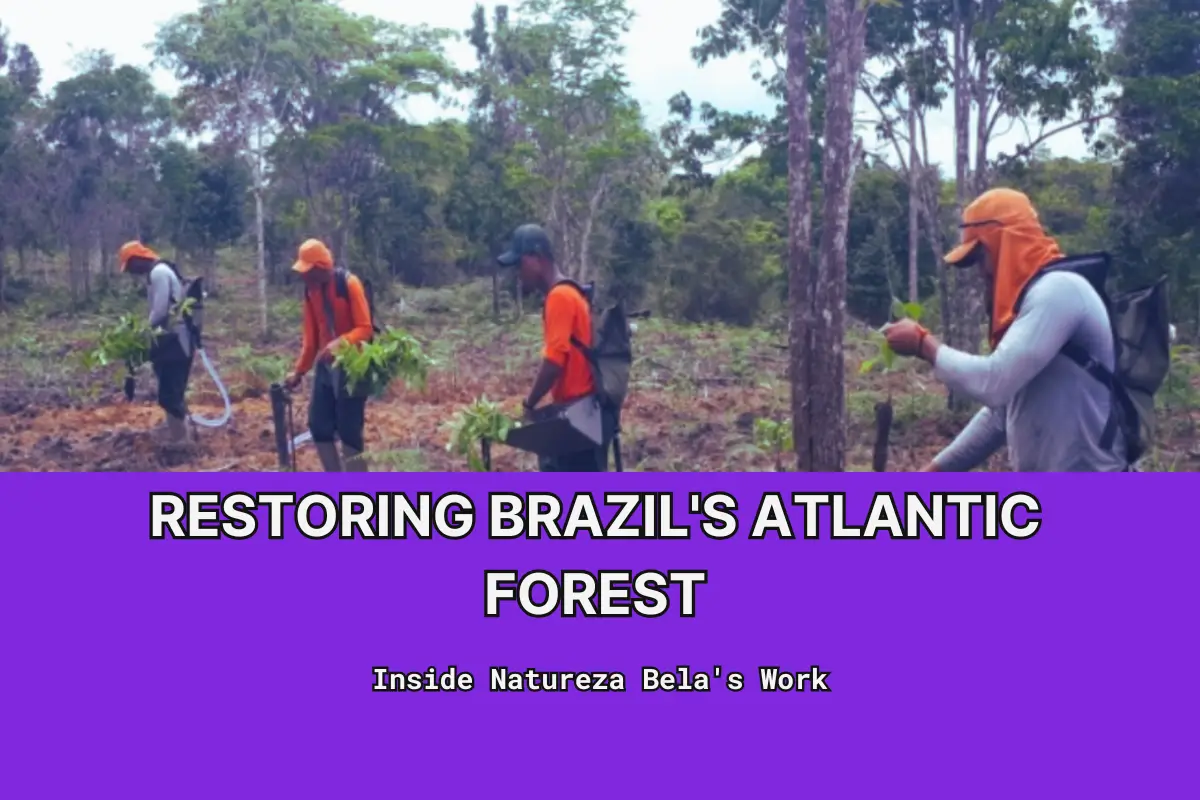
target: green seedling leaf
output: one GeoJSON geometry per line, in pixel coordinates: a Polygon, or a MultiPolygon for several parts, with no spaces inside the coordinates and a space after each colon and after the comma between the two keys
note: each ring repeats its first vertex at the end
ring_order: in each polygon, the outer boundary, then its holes
{"type": "Polygon", "coordinates": [[[474,471],[483,471],[486,467],[482,462],[479,445],[482,440],[497,442],[503,442],[511,429],[520,424],[505,414],[496,403],[490,401],[484,396],[460,411],[458,415],[445,424],[450,434],[446,447],[447,451],[466,459],[470,469],[474,471]]]}
{"type": "Polygon", "coordinates": [[[892,370],[895,359],[895,352],[885,339],[880,343],[880,357],[884,366],[885,370],[892,370]]]}
{"type": "Polygon", "coordinates": [[[923,316],[924,310],[921,304],[914,302],[904,302],[893,297],[891,310],[892,316],[897,319],[910,319],[919,322],[923,316]]]}
{"type": "Polygon", "coordinates": [[[391,329],[380,334],[371,341],[357,346],[345,344],[337,349],[334,356],[335,365],[343,370],[352,391],[357,393],[366,385],[368,393],[376,397],[382,397],[392,380],[399,378],[410,384],[423,387],[434,361],[426,355],[420,343],[411,335],[401,329],[391,329]]]}
{"type": "Polygon", "coordinates": [[[86,369],[104,368],[114,364],[126,364],[130,373],[136,372],[148,360],[156,333],[151,330],[145,318],[134,314],[125,314],[102,333],[95,346],[83,354],[82,360],[86,369]]]}

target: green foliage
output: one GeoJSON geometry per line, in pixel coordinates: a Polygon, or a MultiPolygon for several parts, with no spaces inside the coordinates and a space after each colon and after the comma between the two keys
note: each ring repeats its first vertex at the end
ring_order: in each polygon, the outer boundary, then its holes
{"type": "Polygon", "coordinates": [[[1075,254],[1109,250],[1113,243],[1110,219],[1113,208],[1113,164],[1099,160],[1077,160],[1065,158],[1046,158],[1011,164],[1000,170],[994,185],[1015,187],[1025,192],[1038,210],[1039,218],[1046,230],[1055,237],[1064,252],[1075,254]]]}
{"type": "Polygon", "coordinates": [[[754,444],[759,450],[775,459],[777,471],[783,471],[783,457],[794,450],[794,443],[791,422],[780,422],[763,418],[754,419],[753,432],[754,444]]]}
{"type": "Polygon", "coordinates": [[[482,441],[503,442],[511,429],[519,424],[503,412],[498,404],[490,401],[484,396],[463,410],[454,418],[445,424],[450,437],[446,447],[447,451],[467,460],[469,468],[474,471],[484,471],[485,467],[480,454],[480,445],[482,441]]]}
{"type": "Polygon", "coordinates": [[[1197,388],[1197,381],[1200,377],[1200,367],[1197,363],[1195,348],[1184,345],[1176,345],[1171,348],[1171,362],[1169,371],[1161,389],[1156,395],[1156,403],[1169,410],[1192,409],[1200,405],[1200,392],[1197,388]]]}
{"type": "Polygon", "coordinates": [[[398,378],[410,384],[423,387],[433,362],[424,352],[421,345],[410,333],[397,329],[390,329],[378,335],[372,341],[354,345],[346,343],[335,352],[334,364],[344,370],[351,391],[357,392],[365,387],[367,392],[376,397],[382,397],[391,381],[398,378]]]}
{"type": "MultiPolygon", "coordinates": [[[[863,361],[859,370],[860,374],[867,374],[880,367],[884,373],[891,371],[894,367],[896,354],[880,331],[874,331],[871,336],[877,343],[878,353],[876,357],[863,361]]],[[[892,305],[892,316],[896,319],[910,319],[919,323],[925,314],[925,307],[918,303],[906,302],[893,298],[892,305]]]]}
{"type": "MultiPolygon", "coordinates": [[[[37,270],[17,275],[13,255],[62,254],[73,308],[87,307],[110,280],[112,250],[134,234],[209,274],[215,250],[256,235],[249,221],[261,194],[268,276],[282,283],[298,242],[314,234],[326,238],[338,258],[387,292],[391,279],[422,286],[454,286],[463,277],[488,274],[513,227],[531,220],[547,225],[564,271],[599,283],[604,298],[651,306],[659,314],[698,322],[777,323],[787,300],[786,104],[766,113],[732,112],[677,94],[664,130],[652,133],[629,89],[623,45],[633,17],[627,0],[541,0],[475,9],[466,36],[476,60],[462,73],[447,54],[453,32],[391,23],[347,10],[332,0],[205,0],[161,26],[155,41],[156,62],[179,82],[174,98],[161,96],[146,72],[101,53],[84,54],[77,75],[40,90],[38,65],[29,49],[5,39],[0,51],[0,259],[0,298],[38,299],[37,270]],[[416,123],[403,109],[409,99],[440,103],[466,89],[467,118],[416,123]],[[98,243],[107,263],[88,264],[98,243]]],[[[1200,194],[1200,96],[1195,78],[1200,27],[1168,0],[1098,1],[1116,41],[1103,64],[1095,22],[1081,0],[962,4],[972,80],[988,84],[972,96],[972,124],[982,96],[995,138],[1013,123],[1040,140],[1039,125],[1104,111],[1097,89],[1108,72],[1115,76],[1117,131],[1105,160],[1052,158],[1040,141],[1018,157],[984,165],[991,181],[1027,191],[1066,252],[1112,249],[1122,285],[1169,274],[1175,313],[1200,325],[1200,282],[1193,267],[1200,194]]],[[[856,166],[847,237],[847,311],[874,327],[888,318],[892,296],[908,294],[908,187],[906,142],[888,144],[888,125],[905,136],[910,87],[920,116],[951,105],[952,3],[867,2],[868,113],[886,145],[856,166]]],[[[726,0],[691,54],[700,64],[747,51],[757,57],[753,75],[774,98],[783,99],[784,0],[726,0]]],[[[917,295],[933,296],[940,254],[931,239],[954,237],[955,186],[925,164],[935,221],[920,220],[917,295]]],[[[809,5],[811,123],[822,130],[827,41],[824,3],[809,5]]],[[[506,273],[495,282],[494,313],[517,304],[499,296],[514,286],[506,273]]],[[[822,141],[812,147],[813,177],[821,176],[822,141]]],[[[950,170],[949,152],[921,156],[950,170]]],[[[818,202],[812,232],[823,228],[818,202]]]]}
{"type": "Polygon", "coordinates": [[[93,369],[106,367],[112,364],[124,364],[131,374],[148,361],[155,335],[142,315],[126,314],[102,333],[94,347],[84,353],[82,361],[86,368],[93,369]]]}
{"type": "Polygon", "coordinates": [[[1114,186],[1115,200],[1112,221],[1116,242],[1114,249],[1123,285],[1143,284],[1163,274],[1170,276],[1173,311],[1189,322],[1193,335],[1200,335],[1200,281],[1195,266],[1196,240],[1200,219],[1200,20],[1172,0],[1132,0],[1121,3],[1103,3],[1108,23],[1117,36],[1109,64],[1121,89],[1115,103],[1117,136],[1112,147],[1118,157],[1114,186]]]}
{"type": "Polygon", "coordinates": [[[919,323],[924,315],[925,311],[924,307],[919,303],[913,302],[903,302],[896,298],[893,298],[892,311],[892,316],[897,319],[910,319],[919,323]]]}

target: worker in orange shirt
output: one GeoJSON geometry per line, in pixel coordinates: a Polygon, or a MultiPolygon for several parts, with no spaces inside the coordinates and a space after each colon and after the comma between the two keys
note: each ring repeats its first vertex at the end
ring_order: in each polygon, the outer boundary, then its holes
{"type": "MultiPolygon", "coordinates": [[[[591,348],[593,335],[590,302],[578,285],[564,276],[555,263],[550,238],[539,225],[522,225],[514,232],[510,249],[497,259],[502,267],[516,268],[523,289],[545,292],[543,360],[533,386],[523,405],[528,416],[548,393],[555,404],[566,403],[595,393],[595,384],[591,365],[583,351],[573,343],[573,339],[591,348]]],[[[603,427],[605,443],[594,448],[553,458],[540,458],[539,468],[545,472],[607,472],[608,458],[608,442],[615,424],[606,413],[603,427]]]]}
{"type": "Polygon", "coordinates": [[[313,238],[301,244],[293,270],[300,275],[304,283],[302,350],[292,373],[284,382],[289,389],[295,389],[315,363],[316,369],[308,413],[309,429],[323,467],[327,471],[344,471],[335,440],[340,438],[346,471],[368,471],[363,456],[366,389],[351,393],[344,372],[333,365],[334,355],[343,345],[357,345],[370,339],[373,332],[370,308],[362,282],[354,274],[344,273],[340,278],[335,272],[332,254],[326,245],[313,238]]]}

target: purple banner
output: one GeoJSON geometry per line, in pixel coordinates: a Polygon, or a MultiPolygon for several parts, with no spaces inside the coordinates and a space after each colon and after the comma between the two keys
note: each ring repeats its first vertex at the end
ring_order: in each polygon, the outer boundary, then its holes
{"type": "Polygon", "coordinates": [[[1197,482],[1183,475],[601,475],[41,475],[3,475],[3,549],[0,559],[3,624],[0,797],[672,797],[1168,798],[1197,796],[1199,543],[1189,503],[1197,482]],[[465,493],[475,512],[464,537],[305,536],[294,524],[294,506],[281,504],[278,528],[261,509],[251,534],[233,524],[217,539],[184,540],[162,524],[174,501],[150,501],[157,494],[233,493],[402,493],[419,508],[419,493],[465,493]],[[564,523],[579,492],[590,492],[603,525],[615,514],[604,493],[674,493],[671,514],[656,514],[654,538],[490,538],[489,493],[552,492],[562,499],[564,523]],[[894,536],[878,510],[877,492],[890,492],[902,531],[918,505],[944,511],[942,539],[923,526],[894,536]],[[751,537],[766,492],[779,492],[794,538],[751,537]],[[736,531],[700,530],[705,499],[714,492],[736,499],[736,531]],[[673,574],[704,578],[659,585],[667,608],[648,602],[625,616],[608,616],[673,574]],[[970,527],[959,528],[953,498],[934,502],[929,492],[980,494],[970,527]],[[567,580],[551,605],[543,582],[523,595],[519,578],[536,569],[567,580]],[[845,497],[809,509],[792,502],[796,493],[845,497]],[[855,527],[876,529],[874,539],[848,538],[855,527]],[[663,538],[672,525],[688,530],[688,538],[663,538]]]}

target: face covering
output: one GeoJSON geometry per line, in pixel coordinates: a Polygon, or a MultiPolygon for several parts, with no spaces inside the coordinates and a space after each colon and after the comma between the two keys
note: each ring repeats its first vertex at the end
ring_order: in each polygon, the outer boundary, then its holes
{"type": "Polygon", "coordinates": [[[1042,228],[1035,209],[1025,194],[1009,189],[995,189],[983,194],[966,208],[963,215],[963,243],[946,258],[957,267],[978,264],[986,252],[991,268],[991,316],[990,341],[994,350],[1016,317],[1016,303],[1026,285],[1048,264],[1062,258],[1063,254],[1054,239],[1046,234],[1042,228]]]}

